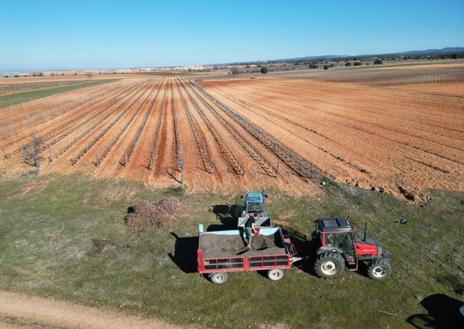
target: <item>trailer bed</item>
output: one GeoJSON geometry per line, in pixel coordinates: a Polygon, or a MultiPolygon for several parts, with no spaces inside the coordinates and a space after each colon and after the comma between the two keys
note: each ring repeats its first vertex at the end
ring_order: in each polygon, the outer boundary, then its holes
{"type": "Polygon", "coordinates": [[[293,245],[289,239],[284,238],[282,231],[278,228],[265,227],[260,229],[260,235],[254,236],[252,243],[252,249],[247,249],[242,230],[236,230],[204,232],[200,229],[199,242],[197,253],[198,271],[203,274],[210,273],[248,271],[253,271],[277,269],[290,269],[292,262],[292,257],[296,254],[293,245]]]}
{"type": "Polygon", "coordinates": [[[285,254],[286,252],[283,242],[274,235],[267,236],[263,235],[254,236],[252,242],[252,249],[248,250],[246,248],[246,243],[239,234],[223,235],[218,235],[208,234],[202,236],[199,243],[199,247],[203,250],[203,256],[206,258],[221,258],[237,256],[237,255],[252,256],[276,254],[285,254]]]}

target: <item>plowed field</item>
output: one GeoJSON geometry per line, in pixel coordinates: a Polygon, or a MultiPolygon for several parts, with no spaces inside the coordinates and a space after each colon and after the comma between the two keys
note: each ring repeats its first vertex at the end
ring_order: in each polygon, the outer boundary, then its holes
{"type": "Polygon", "coordinates": [[[51,96],[0,110],[1,170],[19,173],[31,168],[35,159],[40,160],[41,173],[61,173],[86,172],[101,177],[114,177],[141,181],[152,186],[175,186],[186,184],[191,191],[232,191],[248,189],[279,188],[296,195],[320,194],[319,184],[325,176],[357,186],[395,194],[414,200],[425,199],[428,188],[464,190],[464,100],[455,89],[448,93],[445,88],[420,91],[420,85],[412,90],[376,87],[339,82],[279,79],[197,82],[181,77],[148,79],[129,79],[51,96]]]}
{"type": "Polygon", "coordinates": [[[189,80],[178,78],[124,80],[96,88],[45,98],[19,106],[11,107],[0,112],[1,142],[3,153],[1,164],[3,170],[20,172],[34,164],[33,158],[39,158],[41,173],[56,172],[69,174],[76,171],[91,173],[100,177],[117,177],[132,180],[139,180],[154,186],[169,186],[186,184],[191,191],[257,189],[277,187],[297,195],[319,193],[318,183],[312,180],[310,164],[270,137],[249,122],[242,122],[216,104],[214,98],[204,92],[200,86],[189,80]],[[34,138],[41,141],[35,147],[32,142],[34,138]]]}
{"type": "Polygon", "coordinates": [[[415,85],[413,90],[363,86],[354,84],[300,80],[267,79],[223,82],[205,82],[204,87],[210,93],[270,133],[274,138],[291,147],[293,151],[306,159],[321,172],[337,180],[358,186],[396,194],[415,200],[425,199],[427,188],[464,191],[464,99],[460,90],[462,85],[450,84],[450,91],[444,83],[438,88],[429,89],[424,85],[415,85]]]}

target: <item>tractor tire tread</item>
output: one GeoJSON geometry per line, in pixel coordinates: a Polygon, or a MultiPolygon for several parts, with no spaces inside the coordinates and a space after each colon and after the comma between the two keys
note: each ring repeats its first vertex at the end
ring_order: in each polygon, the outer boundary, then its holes
{"type": "Polygon", "coordinates": [[[315,271],[318,276],[324,279],[335,279],[339,277],[343,274],[345,267],[345,261],[342,255],[338,253],[334,252],[326,252],[328,253],[323,253],[319,255],[315,263],[314,268],[315,271]],[[331,260],[337,263],[336,265],[337,265],[339,269],[337,273],[333,275],[327,275],[322,272],[321,268],[321,264],[327,260],[331,260]]]}
{"type": "Polygon", "coordinates": [[[379,258],[381,259],[374,260],[369,266],[367,271],[368,275],[371,279],[380,280],[384,280],[389,277],[392,273],[392,269],[390,261],[384,258],[379,258]],[[373,273],[374,268],[378,266],[380,265],[384,266],[384,267],[386,271],[387,272],[385,276],[381,277],[376,277],[373,273]]]}

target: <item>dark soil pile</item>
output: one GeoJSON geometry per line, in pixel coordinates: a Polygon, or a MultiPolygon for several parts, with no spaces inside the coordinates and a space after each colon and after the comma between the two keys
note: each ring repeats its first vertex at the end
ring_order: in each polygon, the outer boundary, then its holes
{"type": "Polygon", "coordinates": [[[169,197],[156,202],[140,201],[133,207],[132,212],[126,216],[126,221],[130,232],[135,232],[144,231],[151,228],[167,228],[172,226],[179,222],[179,218],[184,208],[185,208],[181,201],[174,197],[169,197]]]}
{"type": "Polygon", "coordinates": [[[252,249],[249,250],[245,249],[246,245],[246,241],[242,238],[241,234],[231,235],[223,235],[207,234],[201,236],[199,243],[200,248],[203,250],[204,258],[229,257],[240,255],[247,256],[257,256],[275,254],[285,254],[285,250],[283,245],[276,235],[266,236],[262,235],[254,236],[252,242],[252,249]]]}

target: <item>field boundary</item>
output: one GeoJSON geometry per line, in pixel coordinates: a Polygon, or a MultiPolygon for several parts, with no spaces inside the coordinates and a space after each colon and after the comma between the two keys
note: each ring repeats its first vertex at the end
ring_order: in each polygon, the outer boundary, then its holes
{"type": "Polygon", "coordinates": [[[72,85],[60,87],[56,87],[43,89],[10,94],[4,96],[0,96],[0,109],[4,107],[21,103],[56,94],[70,91],[82,88],[89,87],[112,82],[119,80],[117,79],[104,79],[102,80],[94,80],[87,82],[79,84],[72,85]]]}

